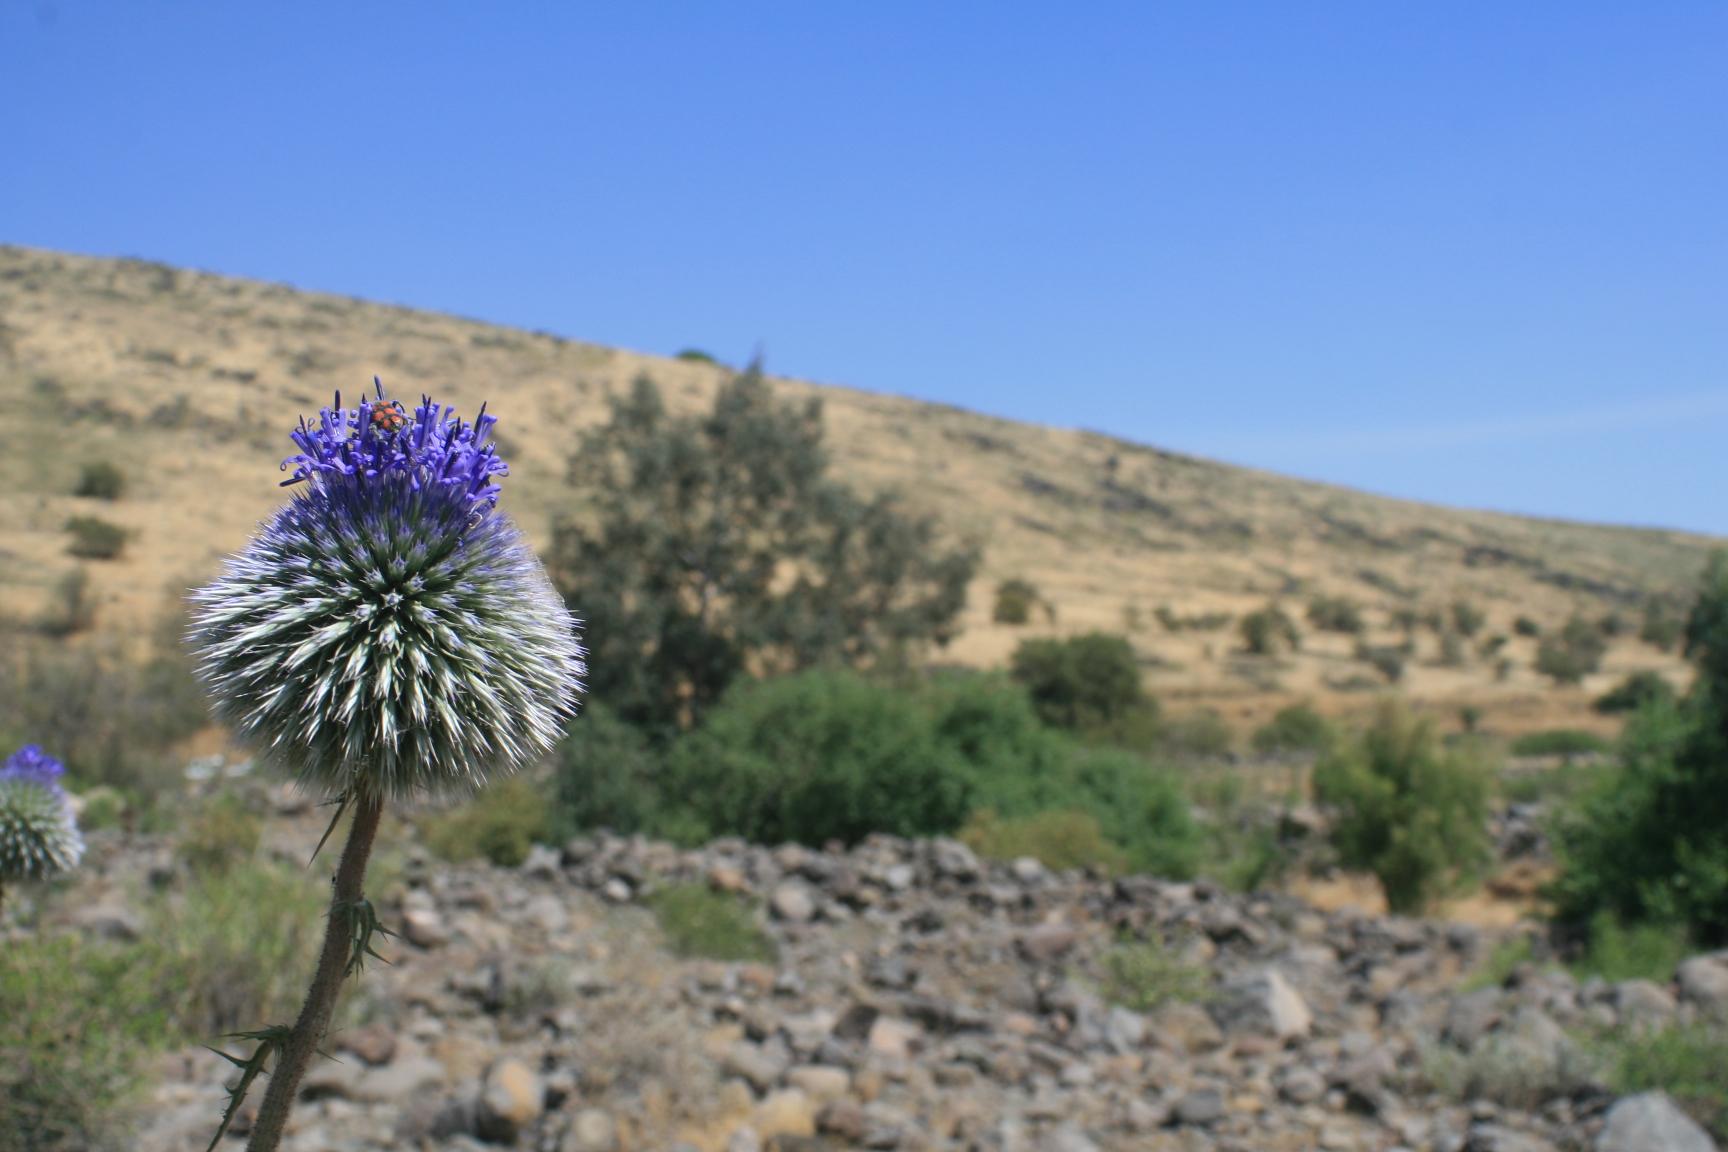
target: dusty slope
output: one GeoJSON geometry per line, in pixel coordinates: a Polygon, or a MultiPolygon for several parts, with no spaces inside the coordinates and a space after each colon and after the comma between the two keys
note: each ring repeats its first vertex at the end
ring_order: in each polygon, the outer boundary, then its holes
{"type": "MultiPolygon", "coordinates": [[[[341,388],[352,393],[377,373],[400,395],[429,390],[471,412],[485,399],[500,413],[513,468],[508,508],[537,537],[564,500],[563,461],[575,429],[602,414],[605,394],[647,371],[680,403],[699,404],[721,379],[720,370],[442,316],[126,260],[101,260],[0,246],[0,604],[19,621],[40,617],[56,582],[72,568],[63,527],[68,515],[101,514],[134,532],[121,561],[90,564],[102,630],[138,632],[169,603],[170,590],[205,575],[281,497],[268,463],[286,452],[285,428],[341,388]],[[82,463],[112,458],[130,478],[128,497],[113,506],[68,496],[82,463]]],[[[1022,635],[1050,630],[1134,628],[1154,688],[1169,698],[1207,700],[1242,720],[1301,694],[1349,707],[1373,673],[1351,657],[1348,638],[1311,633],[1301,655],[1273,664],[1236,657],[1234,631],[1166,633],[1153,610],[1245,612],[1278,595],[1296,616],[1315,592],[1346,594],[1367,606],[1379,640],[1391,641],[1389,612],[1471,599],[1489,612],[1488,632],[1505,632],[1520,613],[1552,625],[1578,609],[1597,617],[1615,606],[1633,616],[1647,593],[1679,593],[1695,576],[1712,541],[1680,533],[1548,522],[1413,504],[1218,464],[1085,433],[1024,425],[906,399],[783,380],[787,393],[821,392],[841,470],[866,486],[894,486],[988,548],[984,576],[975,587],[964,636],[947,657],[974,664],[1000,663],[1022,635]],[[989,623],[991,589],[1004,576],[1030,577],[1056,607],[1056,623],[1012,630],[989,623]]],[[[1513,674],[1497,683],[1491,661],[1472,656],[1462,668],[1435,667],[1436,638],[1425,634],[1404,686],[1422,699],[1483,702],[1511,728],[1578,712],[1584,693],[1552,693],[1529,669],[1531,641],[1512,642],[1513,674]]],[[[1679,670],[1674,659],[1625,640],[1587,691],[1634,666],[1679,670]]]]}

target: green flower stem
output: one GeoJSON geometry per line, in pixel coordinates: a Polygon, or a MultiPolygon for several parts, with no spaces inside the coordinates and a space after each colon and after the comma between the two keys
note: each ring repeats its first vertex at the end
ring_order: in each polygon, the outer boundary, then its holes
{"type": "Polygon", "coordinates": [[[276,1152],[304,1073],[329,1027],[340,988],[349,965],[353,931],[350,921],[363,895],[364,874],[382,814],[382,801],[375,797],[356,801],[352,825],[334,880],[332,902],[319,962],[304,1005],[269,1079],[268,1087],[248,1144],[248,1152],[276,1152]]]}

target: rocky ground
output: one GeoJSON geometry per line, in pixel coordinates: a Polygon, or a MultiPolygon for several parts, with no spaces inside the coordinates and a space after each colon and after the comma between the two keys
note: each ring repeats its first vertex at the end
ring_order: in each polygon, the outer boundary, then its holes
{"type": "MultiPolygon", "coordinates": [[[[1728,1009],[1728,954],[1691,959],[1670,984],[1585,982],[1527,964],[1499,985],[1456,991],[1496,942],[1470,927],[1313,909],[1289,897],[1232,894],[1208,885],[1050,873],[1032,860],[986,865],[958,842],[879,839],[833,853],[719,841],[697,851],[603,836],[535,850],[520,869],[435,864],[413,853],[387,887],[385,915],[404,935],[384,948],[394,964],[366,971],[328,1060],[310,1072],[287,1147],[302,1152],[510,1147],[555,1152],[643,1149],[974,1149],[1006,1152],[1359,1150],[1692,1152],[1716,1145],[1661,1094],[1615,1099],[1592,1075],[1577,1038],[1593,1030],[1643,1028],[1728,1009]],[[642,902],[659,888],[695,881],[753,902],[779,954],[772,964],[674,959],[642,902]],[[1106,954],[1144,938],[1161,942],[1168,969],[1145,984],[1154,993],[1195,980],[1187,995],[1138,1011],[1106,1000],[1106,954]]],[[[221,1111],[226,1064],[195,1047],[162,1062],[137,1147],[142,1152],[203,1148],[221,1111]]],[[[95,877],[143,874],[162,850],[140,840],[95,855],[95,877]]],[[[96,895],[82,915],[86,929],[120,931],[96,895]]]]}

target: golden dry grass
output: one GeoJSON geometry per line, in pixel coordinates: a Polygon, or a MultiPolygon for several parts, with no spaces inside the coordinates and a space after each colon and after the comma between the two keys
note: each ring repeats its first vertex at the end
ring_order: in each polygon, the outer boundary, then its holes
{"type": "MultiPolygon", "coordinates": [[[[960,640],[938,658],[973,665],[1000,665],[1022,637],[1096,629],[1130,632],[1147,665],[1148,686],[1174,707],[1215,706],[1234,724],[1253,723],[1287,701],[1307,697],[1332,713],[1357,711],[1372,701],[1373,672],[1352,657],[1352,639],[1309,631],[1302,652],[1274,660],[1241,657],[1235,630],[1167,633],[1153,612],[1242,614],[1277,597],[1297,619],[1313,594],[1347,595],[1367,608],[1373,643],[1395,643],[1389,613],[1469,599],[1488,612],[1487,633],[1506,632],[1519,614],[1555,626],[1576,610],[1596,617],[1616,606],[1632,620],[1647,593],[1683,595],[1715,541],[1682,533],[1561,523],[1414,504],[1196,459],[1089,433],[1026,425],[908,399],[781,379],[786,394],[821,394],[838,470],[866,488],[893,488],[987,550],[960,640]],[[1056,607],[1056,621],[1015,628],[990,622],[993,587],[1008,576],[1029,578],[1056,607]]],[[[678,407],[704,403],[724,370],[438,315],[147,264],[0,246],[0,611],[26,625],[49,610],[54,586],[74,566],[63,525],[71,515],[100,515],[132,532],[121,559],[89,563],[99,633],[143,635],[183,588],[207,575],[284,496],[268,463],[287,453],[286,428],[342,390],[355,394],[377,373],[398,396],[429,391],[471,413],[485,400],[503,417],[500,436],[512,464],[505,507],[540,541],[554,514],[582,499],[563,484],[566,455],[579,427],[604,415],[604,396],[646,372],[678,407]],[[131,488],[114,504],[70,496],[82,465],[103,459],[120,465],[131,488]]],[[[1415,699],[1451,709],[1470,702],[1506,731],[1588,719],[1584,702],[1629,670],[1649,667],[1682,677],[1678,659],[1624,638],[1583,689],[1556,692],[1530,669],[1534,642],[1511,640],[1512,675],[1497,682],[1489,659],[1439,668],[1435,635],[1423,632],[1401,688],[1415,699]]]]}

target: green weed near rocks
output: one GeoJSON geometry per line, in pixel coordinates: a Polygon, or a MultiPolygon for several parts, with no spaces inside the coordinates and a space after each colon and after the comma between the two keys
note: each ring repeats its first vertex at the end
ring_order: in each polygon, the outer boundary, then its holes
{"type": "Polygon", "coordinates": [[[647,902],[666,940],[669,950],[679,957],[741,962],[771,962],[776,956],[775,946],[757,924],[751,907],[737,898],[714,891],[701,884],[683,884],[667,888],[651,896],[647,902]]]}
{"type": "Polygon", "coordinates": [[[1206,968],[1187,963],[1163,941],[1158,939],[1137,940],[1124,938],[1111,945],[1100,957],[1100,992],[1108,1002],[1140,1012],[1151,1012],[1169,1002],[1193,1002],[1203,1000],[1211,993],[1211,978],[1206,968]]]}

